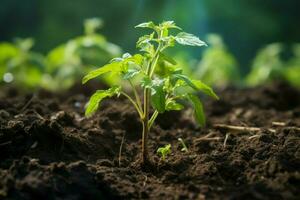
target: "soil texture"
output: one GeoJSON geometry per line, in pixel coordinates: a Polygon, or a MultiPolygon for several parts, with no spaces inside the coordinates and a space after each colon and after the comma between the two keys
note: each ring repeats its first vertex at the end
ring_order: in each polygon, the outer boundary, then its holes
{"type": "Polygon", "coordinates": [[[68,92],[58,94],[42,91],[29,94],[22,94],[11,88],[1,89],[0,96],[0,199],[73,199],[232,199],[300,199],[300,91],[283,84],[274,84],[258,88],[246,89],[228,88],[217,92],[220,97],[219,101],[203,98],[204,106],[207,117],[207,126],[203,129],[194,123],[191,109],[178,112],[170,112],[159,116],[149,136],[149,152],[154,164],[147,168],[141,166],[139,162],[141,139],[141,125],[137,115],[128,101],[122,98],[106,100],[102,103],[101,108],[93,117],[84,118],[84,107],[93,89],[73,89],[68,92]],[[173,151],[163,162],[156,153],[156,149],[170,143],[173,151]],[[178,138],[182,138],[188,148],[188,152],[183,152],[178,138]],[[122,142],[121,157],[120,146],[122,142]]]}

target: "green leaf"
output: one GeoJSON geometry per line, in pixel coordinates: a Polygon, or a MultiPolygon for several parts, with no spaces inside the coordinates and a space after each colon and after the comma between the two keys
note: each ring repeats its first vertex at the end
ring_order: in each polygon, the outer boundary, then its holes
{"type": "Polygon", "coordinates": [[[151,79],[147,76],[146,76],[142,79],[141,84],[141,85],[143,88],[147,88],[151,90],[151,103],[154,108],[160,113],[162,113],[165,111],[166,99],[166,92],[164,91],[164,87],[165,79],[155,79],[153,80],[151,79]]]}
{"type": "Polygon", "coordinates": [[[125,63],[125,64],[129,62],[132,62],[138,65],[141,65],[143,61],[143,56],[140,54],[136,54],[132,56],[132,55],[128,53],[124,53],[121,58],[113,58],[110,62],[110,64],[115,63],[120,63],[121,65],[125,63]]]}
{"type": "Polygon", "coordinates": [[[188,98],[191,102],[193,104],[194,110],[194,116],[196,120],[202,127],[205,126],[206,121],[204,113],[203,106],[201,102],[198,97],[192,94],[190,94],[189,93],[188,98]]]}
{"type": "Polygon", "coordinates": [[[115,86],[107,90],[97,90],[91,97],[87,105],[86,111],[85,112],[85,116],[89,117],[90,116],[96,112],[98,108],[100,103],[104,98],[111,97],[115,95],[119,94],[121,88],[119,86],[115,86]]]}
{"type": "Polygon", "coordinates": [[[159,56],[160,54],[159,58],[173,65],[177,65],[177,62],[172,58],[166,55],[161,52],[159,52],[159,56]]]}
{"type": "Polygon", "coordinates": [[[142,50],[140,51],[148,52],[150,55],[154,55],[155,53],[155,49],[153,44],[151,44],[151,42],[154,37],[154,31],[153,33],[149,35],[145,35],[139,38],[138,42],[137,40],[137,44],[136,46],[142,50]]]}
{"type": "Polygon", "coordinates": [[[156,27],[156,25],[151,21],[147,22],[146,22],[136,25],[135,28],[146,28],[155,29],[156,27]]]}
{"type": "Polygon", "coordinates": [[[149,76],[145,76],[141,81],[141,87],[146,88],[151,88],[152,84],[152,81],[149,76]]]}
{"type": "Polygon", "coordinates": [[[160,79],[157,79],[152,81],[151,90],[151,101],[152,105],[159,113],[163,113],[165,111],[166,99],[166,94],[163,88],[164,86],[164,80],[160,79]]]}
{"type": "Polygon", "coordinates": [[[171,153],[171,144],[168,144],[163,147],[158,148],[157,150],[157,154],[159,154],[162,158],[162,160],[165,160],[166,156],[171,153]]]}
{"type": "Polygon", "coordinates": [[[127,52],[123,54],[122,57],[124,59],[126,59],[131,57],[133,56],[129,53],[127,52]]]}
{"type": "Polygon", "coordinates": [[[116,73],[120,71],[120,68],[122,64],[121,62],[113,62],[111,63],[110,63],[90,72],[85,76],[84,77],[82,80],[82,84],[84,84],[90,80],[101,75],[105,73],[111,72],[116,73]]]}
{"type": "Polygon", "coordinates": [[[207,46],[205,42],[202,41],[197,37],[192,34],[184,32],[179,32],[181,33],[178,33],[176,37],[175,38],[175,39],[179,44],[193,46],[207,46]]]}
{"type": "Polygon", "coordinates": [[[189,86],[195,90],[198,90],[197,86],[196,86],[190,78],[182,74],[181,74],[177,73],[179,74],[174,74],[173,73],[172,78],[175,78],[175,80],[178,79],[183,81],[189,86]]]}
{"type": "Polygon", "coordinates": [[[185,107],[181,104],[180,104],[173,100],[168,100],[166,104],[166,108],[164,108],[168,111],[173,110],[181,110],[185,107]]]}
{"type": "Polygon", "coordinates": [[[124,74],[123,75],[123,79],[127,80],[132,78],[137,75],[141,72],[139,69],[134,68],[132,69],[128,69],[126,73],[124,74]]]}
{"type": "Polygon", "coordinates": [[[132,56],[125,59],[124,62],[132,62],[139,66],[141,66],[143,64],[144,58],[141,54],[136,54],[132,56]]]}
{"type": "Polygon", "coordinates": [[[201,91],[207,95],[217,100],[219,99],[219,98],[215,93],[212,88],[202,82],[203,81],[197,80],[192,80],[192,82],[197,88],[197,89],[201,91]]]}
{"type": "Polygon", "coordinates": [[[201,91],[207,95],[213,98],[218,100],[219,98],[215,93],[212,88],[202,82],[203,81],[198,80],[194,80],[182,74],[178,73],[177,74],[173,74],[172,77],[174,77],[183,81],[189,86],[195,90],[197,91],[201,91]]]}
{"type": "Polygon", "coordinates": [[[154,36],[154,32],[148,35],[145,35],[140,37],[137,42],[137,46],[138,46],[143,43],[148,43],[153,40],[154,36]]]}
{"type": "Polygon", "coordinates": [[[164,49],[168,48],[166,47],[171,47],[175,46],[175,43],[176,41],[174,36],[164,36],[161,38],[159,39],[165,43],[163,50],[164,49]]]}
{"type": "Polygon", "coordinates": [[[165,21],[159,25],[161,26],[161,27],[165,29],[171,29],[171,28],[175,29],[182,30],[180,27],[176,26],[175,22],[173,21],[165,21]]]}

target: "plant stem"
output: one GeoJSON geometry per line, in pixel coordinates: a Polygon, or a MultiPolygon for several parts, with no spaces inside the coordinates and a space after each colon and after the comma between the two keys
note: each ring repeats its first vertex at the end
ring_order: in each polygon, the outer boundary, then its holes
{"type": "Polygon", "coordinates": [[[147,144],[148,142],[148,134],[149,132],[148,121],[146,117],[142,122],[143,126],[142,139],[142,163],[144,164],[148,162],[149,160],[147,144]]]}
{"type": "Polygon", "coordinates": [[[156,109],[155,111],[151,117],[148,124],[150,125],[148,125],[150,130],[150,128],[151,128],[153,124],[159,113],[156,109]]]}
{"type": "Polygon", "coordinates": [[[136,89],[131,80],[129,80],[129,82],[133,90],[136,101],[137,104],[140,110],[142,110],[142,108],[141,101],[136,89]]]}
{"type": "Polygon", "coordinates": [[[121,92],[122,96],[123,94],[128,100],[129,98],[129,100],[134,106],[139,115],[139,116],[142,120],[143,116],[143,112],[142,111],[137,104],[138,103],[135,103],[133,99],[128,95],[124,92],[121,92]]]}
{"type": "MultiPolygon", "coordinates": [[[[144,91],[144,108],[143,113],[144,115],[142,119],[143,128],[142,137],[142,163],[145,164],[148,162],[149,162],[148,149],[147,142],[148,144],[148,134],[151,126],[149,126],[149,118],[150,98],[151,94],[149,88],[145,88],[144,91]]],[[[162,43],[160,42],[152,59],[149,63],[146,70],[146,75],[149,76],[150,79],[152,76],[158,60],[159,58],[159,53],[162,47],[162,43]]],[[[159,40],[162,35],[162,32],[158,34],[158,38],[159,40]]]]}

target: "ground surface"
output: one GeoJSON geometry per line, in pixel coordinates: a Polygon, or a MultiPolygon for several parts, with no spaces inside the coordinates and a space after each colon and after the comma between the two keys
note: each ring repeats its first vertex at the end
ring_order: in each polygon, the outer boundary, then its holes
{"type": "MultiPolygon", "coordinates": [[[[208,120],[207,127],[203,129],[197,127],[191,119],[191,110],[169,113],[159,117],[159,121],[151,131],[149,145],[151,156],[157,165],[149,169],[141,169],[138,160],[141,127],[136,114],[127,101],[121,99],[105,101],[102,105],[102,111],[88,119],[84,118],[84,105],[88,99],[81,90],[73,90],[68,93],[57,95],[41,91],[35,95],[22,95],[11,89],[1,90],[0,95],[0,199],[167,199],[300,199],[300,130],[295,127],[300,127],[300,92],[284,85],[274,85],[255,89],[240,90],[230,89],[219,91],[220,101],[204,100],[208,120]],[[172,153],[165,162],[161,162],[155,151],[160,147],[168,143],[172,144],[172,153]],[[188,147],[189,152],[181,152],[181,145],[177,140],[180,136],[188,147]],[[125,134],[121,160],[119,167],[119,147],[125,134]],[[249,130],[236,130],[238,126],[262,128],[249,130]],[[223,127],[216,124],[234,125],[234,127],[223,127]],[[227,133],[226,146],[223,145],[227,133]]],[[[85,95],[93,91],[85,89],[85,95]]]]}

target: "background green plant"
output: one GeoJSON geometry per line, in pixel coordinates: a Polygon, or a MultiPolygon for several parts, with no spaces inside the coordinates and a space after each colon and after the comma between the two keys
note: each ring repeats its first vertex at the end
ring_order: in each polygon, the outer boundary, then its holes
{"type": "Polygon", "coordinates": [[[4,43],[0,44],[0,67],[1,83],[6,82],[14,84],[21,88],[27,89],[33,88],[41,82],[42,76],[44,72],[44,68],[45,64],[43,55],[36,52],[31,51],[31,49],[34,44],[34,40],[30,38],[25,39],[16,39],[14,44],[8,43],[4,43]],[[7,79],[8,75],[11,78],[7,79]]]}
{"type": "Polygon", "coordinates": [[[240,75],[237,62],[234,56],[229,52],[220,36],[216,34],[211,34],[207,36],[208,48],[204,52],[195,72],[193,73],[195,77],[200,79],[207,84],[218,87],[225,87],[229,85],[237,85],[240,81],[240,75]]]}
{"type": "MultiPolygon", "coordinates": [[[[43,85],[45,88],[54,90],[59,88],[60,89],[66,89],[70,87],[77,81],[82,78],[84,74],[91,70],[96,68],[96,66],[102,65],[109,60],[121,54],[121,50],[118,46],[107,41],[103,35],[97,33],[96,31],[102,27],[103,23],[101,19],[97,18],[86,19],[84,25],[85,28],[84,35],[74,38],[50,51],[47,55],[46,60],[47,65],[46,68],[47,75],[43,81],[43,85]]],[[[102,81],[110,85],[113,82],[118,81],[107,78],[102,81]]]]}
{"type": "Polygon", "coordinates": [[[254,59],[251,71],[250,72],[246,78],[246,83],[251,86],[260,85],[277,80],[284,80],[284,64],[280,56],[283,47],[282,44],[276,43],[272,44],[270,44],[265,47],[259,51],[257,55],[254,59]]]}
{"type": "Polygon", "coordinates": [[[284,72],[285,78],[288,82],[296,87],[299,87],[300,89],[300,44],[294,44],[292,48],[293,57],[290,58],[287,62],[287,66],[284,72]]]}

